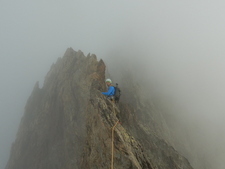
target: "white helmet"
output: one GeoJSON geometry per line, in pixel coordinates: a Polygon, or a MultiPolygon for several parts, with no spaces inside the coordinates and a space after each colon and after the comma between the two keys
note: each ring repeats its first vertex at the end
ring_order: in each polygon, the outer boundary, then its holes
{"type": "Polygon", "coordinates": [[[105,82],[109,82],[112,83],[112,80],[110,79],[106,79],[105,82]]]}

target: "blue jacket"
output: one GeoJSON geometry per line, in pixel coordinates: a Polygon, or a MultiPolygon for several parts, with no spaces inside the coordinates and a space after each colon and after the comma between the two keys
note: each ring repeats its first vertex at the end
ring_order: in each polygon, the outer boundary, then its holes
{"type": "Polygon", "coordinates": [[[113,96],[115,93],[115,88],[113,86],[109,86],[108,89],[108,91],[106,92],[102,92],[103,95],[109,96],[113,96]]]}

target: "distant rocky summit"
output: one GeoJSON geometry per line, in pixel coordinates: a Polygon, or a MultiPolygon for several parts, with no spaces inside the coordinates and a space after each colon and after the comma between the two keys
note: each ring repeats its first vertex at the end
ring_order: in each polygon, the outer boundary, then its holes
{"type": "Polygon", "coordinates": [[[90,55],[86,56],[80,51],[76,52],[72,48],[68,48],[63,57],[58,59],[56,63],[52,65],[50,70],[47,74],[42,89],[37,82],[34,87],[33,91],[27,102],[24,115],[20,124],[16,139],[11,148],[11,154],[6,169],[111,169],[192,169],[187,159],[180,155],[171,145],[170,141],[171,137],[162,114],[154,108],[153,104],[141,97],[140,88],[128,77],[123,79],[120,85],[122,89],[122,97],[120,103],[116,105],[102,95],[100,91],[106,91],[105,80],[105,72],[106,66],[102,60],[98,61],[95,55],[90,55]]]}

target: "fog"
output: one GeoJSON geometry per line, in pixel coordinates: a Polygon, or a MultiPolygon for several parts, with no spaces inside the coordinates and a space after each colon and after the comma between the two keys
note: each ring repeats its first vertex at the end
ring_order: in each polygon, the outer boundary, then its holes
{"type": "MultiPolygon", "coordinates": [[[[146,91],[156,102],[157,106],[183,124],[188,131],[195,148],[199,155],[216,169],[223,169],[225,153],[224,115],[225,109],[224,103],[225,97],[225,82],[224,78],[225,70],[225,24],[224,20],[225,14],[225,2],[218,0],[211,2],[201,0],[197,1],[191,0],[187,2],[175,0],[169,1],[126,1],[122,0],[106,1],[101,0],[85,1],[69,0],[29,1],[23,0],[19,1],[12,1],[0,0],[0,53],[1,61],[0,72],[1,78],[0,101],[0,168],[3,169],[7,162],[9,156],[11,144],[15,140],[16,134],[26,101],[29,96],[36,81],[43,83],[44,78],[52,63],[64,54],[66,48],[71,47],[75,50],[81,50],[86,54],[95,53],[98,58],[103,58],[111,71],[116,67],[122,67],[132,72],[137,82],[141,83],[146,91]]],[[[115,74],[120,72],[111,72],[115,74]]]]}

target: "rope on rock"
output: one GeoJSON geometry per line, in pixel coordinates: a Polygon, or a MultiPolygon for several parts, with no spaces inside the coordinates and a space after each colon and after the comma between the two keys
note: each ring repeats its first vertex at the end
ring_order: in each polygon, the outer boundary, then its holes
{"type": "Polygon", "coordinates": [[[112,150],[111,163],[111,169],[114,169],[114,164],[113,166],[114,160],[113,162],[114,156],[114,130],[118,123],[119,123],[119,119],[112,128],[112,150]]]}
{"type": "Polygon", "coordinates": [[[113,111],[114,115],[116,115],[115,110],[115,103],[113,101],[112,105],[113,103],[113,111]]]}

